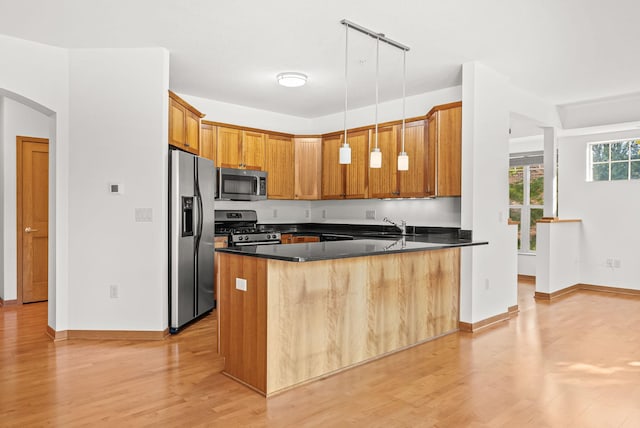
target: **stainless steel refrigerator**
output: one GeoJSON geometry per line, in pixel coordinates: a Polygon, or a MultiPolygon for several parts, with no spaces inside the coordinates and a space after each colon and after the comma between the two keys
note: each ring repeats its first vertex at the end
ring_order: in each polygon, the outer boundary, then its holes
{"type": "Polygon", "coordinates": [[[171,333],[175,333],[189,322],[209,312],[215,307],[214,284],[214,224],[215,167],[213,161],[174,149],[169,151],[169,256],[170,260],[169,273],[169,326],[171,333]]]}

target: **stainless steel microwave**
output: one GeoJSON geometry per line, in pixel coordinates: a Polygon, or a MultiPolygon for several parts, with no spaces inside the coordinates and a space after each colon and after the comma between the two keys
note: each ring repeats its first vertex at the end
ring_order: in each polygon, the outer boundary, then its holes
{"type": "Polygon", "coordinates": [[[249,170],[229,168],[217,168],[217,176],[216,199],[225,200],[229,200],[250,201],[267,199],[267,172],[263,171],[249,170]]]}

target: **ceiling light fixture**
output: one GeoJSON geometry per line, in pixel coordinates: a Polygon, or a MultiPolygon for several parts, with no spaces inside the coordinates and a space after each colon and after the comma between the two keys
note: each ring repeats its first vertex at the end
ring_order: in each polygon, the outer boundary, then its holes
{"type": "Polygon", "coordinates": [[[351,149],[348,143],[347,134],[347,120],[348,98],[348,41],[349,27],[347,24],[345,27],[345,71],[344,75],[345,87],[344,110],[344,130],[343,143],[339,150],[339,164],[351,164],[351,149]]]}
{"type": "MultiPolygon", "coordinates": [[[[370,154],[370,168],[382,168],[382,153],[378,145],[378,116],[379,94],[379,49],[380,37],[377,37],[376,42],[376,70],[375,93],[375,146],[372,150],[370,154]]],[[[379,36],[384,36],[383,34],[379,36]]]]}
{"type": "Polygon", "coordinates": [[[347,141],[347,109],[348,105],[347,101],[348,91],[348,29],[352,28],[358,31],[376,39],[376,94],[375,117],[375,145],[370,154],[370,168],[381,168],[382,164],[382,154],[378,145],[378,115],[379,93],[379,42],[382,41],[394,47],[403,51],[403,76],[402,127],[402,149],[398,156],[398,170],[403,171],[407,171],[409,162],[408,155],[405,151],[404,139],[405,129],[406,67],[406,53],[410,48],[386,37],[384,34],[375,32],[345,19],[343,19],[340,23],[346,26],[345,59],[345,100],[344,123],[344,137],[343,144],[340,150],[339,162],[342,164],[351,164],[351,150],[347,141]]]}
{"type": "Polygon", "coordinates": [[[297,72],[284,72],[277,75],[277,81],[281,86],[288,87],[299,87],[305,85],[307,80],[307,75],[297,72]]]}
{"type": "Polygon", "coordinates": [[[407,171],[409,168],[409,159],[408,155],[405,150],[405,116],[406,82],[406,50],[404,50],[403,55],[403,86],[402,109],[402,123],[401,146],[401,151],[398,155],[397,162],[397,167],[398,171],[407,171]]]}

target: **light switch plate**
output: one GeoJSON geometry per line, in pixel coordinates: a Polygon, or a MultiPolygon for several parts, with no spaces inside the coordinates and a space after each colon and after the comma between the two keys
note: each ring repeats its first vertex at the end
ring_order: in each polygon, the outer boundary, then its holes
{"type": "Polygon", "coordinates": [[[375,219],[376,217],[376,211],[374,210],[366,210],[366,219],[375,219]]]}
{"type": "Polygon", "coordinates": [[[242,278],[236,278],[236,289],[239,290],[243,291],[247,291],[247,280],[242,278]]]}

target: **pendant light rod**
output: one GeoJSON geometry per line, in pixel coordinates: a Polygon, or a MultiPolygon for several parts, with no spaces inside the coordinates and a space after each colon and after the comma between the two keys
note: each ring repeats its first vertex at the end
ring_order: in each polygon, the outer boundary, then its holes
{"type": "Polygon", "coordinates": [[[402,145],[402,152],[405,152],[405,129],[406,107],[406,51],[403,51],[403,79],[402,92],[403,90],[402,99],[402,139],[401,137],[402,145]]]}
{"type": "Polygon", "coordinates": [[[378,148],[378,115],[379,93],[379,47],[380,37],[377,37],[376,46],[376,70],[375,93],[375,148],[378,148]]]}
{"type": "Polygon", "coordinates": [[[345,60],[344,81],[345,85],[344,112],[344,139],[343,144],[347,144],[347,121],[348,99],[348,44],[349,26],[345,26],[345,60]]]}
{"type": "Polygon", "coordinates": [[[409,51],[410,49],[409,47],[386,37],[383,33],[378,33],[345,19],[339,22],[349,28],[352,28],[362,33],[370,36],[370,37],[378,39],[388,44],[404,51],[409,51]]]}

